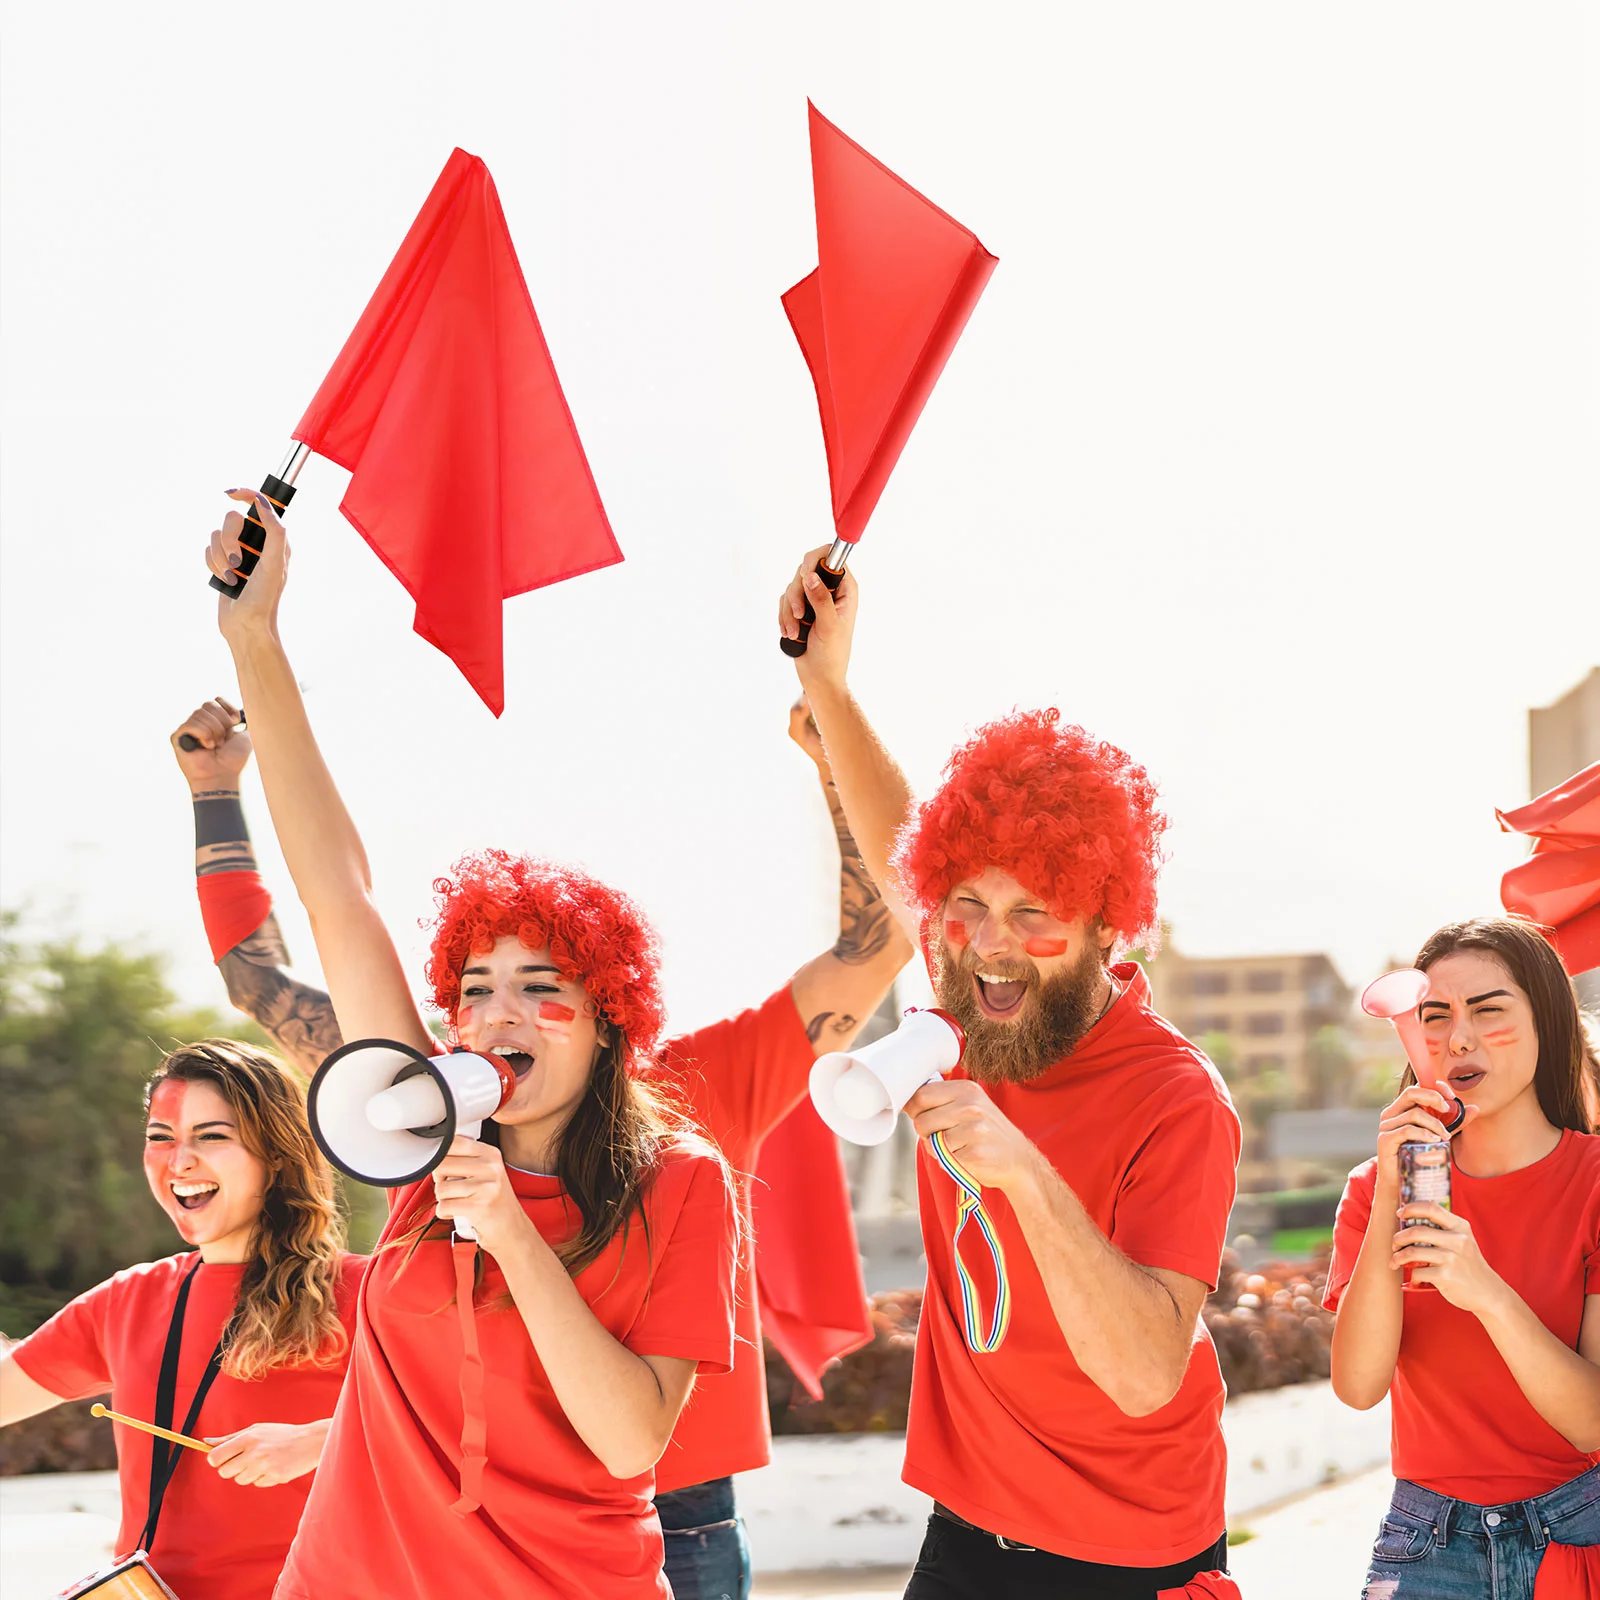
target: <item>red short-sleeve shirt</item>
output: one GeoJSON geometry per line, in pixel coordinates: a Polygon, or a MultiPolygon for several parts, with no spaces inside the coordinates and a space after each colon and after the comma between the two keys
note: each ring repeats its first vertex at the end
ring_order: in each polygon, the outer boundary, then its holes
{"type": "MultiPolygon", "coordinates": [[[[1600,1453],[1580,1453],[1533,1409],[1477,1316],[1453,1306],[1437,1291],[1415,1288],[1404,1293],[1401,1346],[1391,1387],[1393,1473],[1446,1496],[1482,1506],[1538,1497],[1600,1463],[1600,1453]]],[[[1577,1349],[1587,1296],[1600,1294],[1600,1137],[1564,1130],[1556,1149],[1538,1162],[1495,1178],[1478,1178],[1453,1167],[1451,1210],[1468,1221],[1485,1260],[1564,1344],[1577,1349]]],[[[1352,1171],[1337,1214],[1333,1257],[1323,1303],[1336,1311],[1356,1265],[1369,1221],[1376,1184],[1376,1159],[1352,1171]]]]}
{"type": "MultiPolygon", "coordinates": [[[[1064,1339],[1016,1216],[1001,1192],[986,1188],[983,1198],[1004,1246],[1013,1297],[1009,1332],[997,1352],[976,1356],[966,1345],[951,1245],[960,1193],[924,1147],[919,1152],[919,1192],[928,1271],[914,1369],[904,1480],[990,1532],[1082,1561],[1157,1567],[1200,1553],[1223,1533],[1226,1458],[1220,1423],[1225,1393],[1215,1351],[1203,1324],[1198,1326],[1186,1375],[1174,1400],[1148,1417],[1128,1417],[1079,1367],[1064,1339]]],[[[1215,1286],[1235,1184],[1241,1130],[1224,1084],[1204,1056],[1149,1008],[1149,988],[1141,969],[1131,962],[1113,969],[1125,991],[1070,1055],[1027,1086],[1000,1086],[989,1091],[1000,1110],[1042,1151],[1113,1245],[1140,1265],[1170,1269],[1215,1286]]],[[[983,1291],[985,1316],[993,1306],[993,1276],[973,1228],[963,1236],[963,1255],[983,1291]]]]}
{"type": "MultiPolygon", "coordinates": [[[[612,1600],[668,1600],[660,1525],[652,1506],[653,1472],[623,1480],[612,1476],[571,1427],[550,1383],[494,1259],[485,1254],[476,1317],[484,1371],[487,1454],[479,1510],[457,1515],[463,1415],[460,1381],[463,1347],[449,1239],[383,1249],[431,1195],[431,1179],[401,1192],[363,1288],[350,1371],[306,1511],[277,1592],[281,1600],[431,1600],[444,1595],[507,1595],[546,1600],[593,1594],[612,1600]]],[[[736,1204],[722,1163],[696,1144],[669,1149],[643,1195],[643,1227],[636,1221],[573,1281],[592,1311],[613,1337],[637,1354],[694,1359],[702,1373],[726,1372],[732,1364],[736,1204]]],[[[511,1169],[512,1186],[543,1237],[554,1245],[575,1235],[579,1220],[558,1179],[511,1169]]]]}
{"type": "Polygon", "coordinates": [[[698,1380],[656,1471],[657,1492],[666,1492],[764,1466],[770,1458],[770,1425],[753,1255],[750,1179],[763,1141],[806,1095],[815,1052],[787,984],[758,1007],[671,1041],[662,1055],[663,1066],[690,1112],[719,1146],[735,1175],[744,1241],[736,1269],[734,1364],[728,1374],[698,1380]]]}
{"type": "MultiPolygon", "coordinates": [[[[63,1400],[111,1393],[111,1408],[146,1421],[154,1418],[157,1382],[175,1299],[185,1273],[197,1272],[185,1311],[173,1426],[181,1428],[197,1385],[235,1305],[245,1266],[200,1263],[189,1252],[125,1270],[74,1300],[11,1352],[25,1375],[63,1400]]],[[[219,1475],[198,1454],[184,1450],[167,1492],[151,1554],[156,1571],[185,1600],[265,1600],[271,1595],[314,1480],[311,1473],[272,1488],[244,1487],[219,1475]]],[[[218,1437],[262,1421],[305,1423],[332,1416],[344,1376],[349,1343],[333,1365],[321,1368],[305,1365],[278,1369],[249,1382],[218,1374],[194,1425],[201,1436],[218,1437]]],[[[151,1436],[117,1424],[116,1435],[122,1515],[116,1552],[125,1556],[135,1547],[148,1513],[151,1436]]],[[[345,1255],[335,1295],[347,1335],[353,1333],[357,1290],[367,1258],[345,1255]]]]}

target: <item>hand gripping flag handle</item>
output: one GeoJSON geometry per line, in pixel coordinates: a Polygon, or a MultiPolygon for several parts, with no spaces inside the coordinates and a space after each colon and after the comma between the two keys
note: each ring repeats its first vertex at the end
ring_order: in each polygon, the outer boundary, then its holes
{"type": "MultiPolygon", "coordinates": [[[[852,546],[849,541],[836,538],[828,553],[819,561],[815,570],[822,583],[831,593],[836,591],[842,581],[852,546]]],[[[798,657],[806,653],[810,629],[816,619],[813,607],[807,598],[796,638],[780,637],[780,647],[787,656],[798,657]]]]}
{"type": "MultiPolygon", "coordinates": [[[[242,591],[264,548],[265,532],[250,510],[244,512],[246,527],[239,536],[242,547],[240,566],[235,569],[236,584],[230,585],[214,574],[209,581],[209,587],[230,598],[236,598],[242,591]],[[259,530],[253,538],[249,529],[259,530]]],[[[295,493],[295,482],[306,460],[311,453],[309,447],[294,440],[276,474],[267,475],[259,490],[275,507],[281,516],[285,512],[295,493]]]]}

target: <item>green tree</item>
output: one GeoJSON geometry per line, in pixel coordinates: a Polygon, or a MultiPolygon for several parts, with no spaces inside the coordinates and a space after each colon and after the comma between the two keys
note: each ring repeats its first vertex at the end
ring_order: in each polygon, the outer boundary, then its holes
{"type": "Polygon", "coordinates": [[[1240,1064],[1229,1034],[1213,1030],[1202,1035],[1198,1042],[1201,1049],[1211,1061],[1230,1088],[1237,1083],[1240,1075],[1240,1064]]]}
{"type": "Polygon", "coordinates": [[[1313,1109],[1347,1104],[1357,1085],[1353,1050],[1344,1028],[1330,1024],[1319,1028],[1308,1044],[1308,1061],[1313,1109]]]}
{"type": "Polygon", "coordinates": [[[88,952],[72,941],[33,944],[18,941],[16,913],[0,913],[0,1102],[7,1124],[7,1158],[0,1173],[0,1321],[13,1336],[64,1300],[130,1264],[166,1255],[182,1246],[171,1224],[150,1196],[142,1170],[143,1087],[168,1048],[218,1033],[260,1041],[253,1024],[179,1006],[165,981],[161,957],[108,946],[88,952]]]}

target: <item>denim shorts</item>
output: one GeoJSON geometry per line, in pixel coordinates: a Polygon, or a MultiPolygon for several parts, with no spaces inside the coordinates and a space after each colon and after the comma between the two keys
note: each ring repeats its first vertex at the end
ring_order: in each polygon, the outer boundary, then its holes
{"type": "Polygon", "coordinates": [[[1542,1496],[1528,1501],[1488,1506],[1452,1500],[1409,1481],[1398,1480],[1371,1559],[1362,1600],[1532,1600],[1536,1573],[1548,1545],[1600,1546],[1600,1470],[1598,1466],[1542,1496]]]}
{"type": "Polygon", "coordinates": [[[662,1524],[665,1548],[665,1572],[676,1600],[748,1600],[751,1586],[750,1558],[744,1526],[736,1512],[733,1478],[729,1477],[658,1495],[655,1502],[662,1524]]]}

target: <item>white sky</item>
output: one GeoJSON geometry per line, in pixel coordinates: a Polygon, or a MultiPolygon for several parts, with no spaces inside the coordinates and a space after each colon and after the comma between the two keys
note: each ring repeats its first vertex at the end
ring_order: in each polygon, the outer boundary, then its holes
{"type": "MultiPolygon", "coordinates": [[[[317,461],[302,476],[285,631],[317,728],[368,843],[381,901],[418,974],[429,881],[461,848],[493,842],[578,858],[639,896],[666,934],[674,1023],[686,1027],[758,998],[830,937],[833,871],[809,768],[782,736],[794,676],[774,644],[774,596],[805,548],[831,535],[812,388],[777,297],[815,264],[804,98],[979,234],[1001,263],[862,541],[858,693],[921,789],[964,729],[1015,704],[1052,703],[1148,763],[1173,815],[1163,909],[1192,953],[1326,948],[1356,982],[1447,918],[1491,906],[1522,845],[1497,833],[1492,810],[1526,798],[1526,708],[1560,695],[1599,659],[1600,44],[1583,4],[908,4],[398,4],[11,6],[3,60],[4,599],[0,619],[3,895],[44,926],[146,941],[173,954],[184,994],[219,1000],[192,905],[190,816],[165,736],[195,701],[232,685],[198,557],[228,487],[269,471],[454,143],[487,159],[626,563],[507,605],[509,711],[497,726],[449,664],[410,633],[406,597],[335,511],[345,475],[317,461]]],[[[258,795],[248,801],[270,881],[291,902],[258,795]]],[[[292,903],[285,930],[308,970],[311,942],[292,903]]]]}

